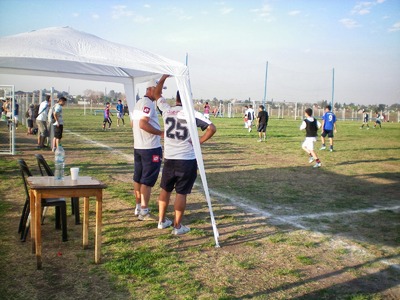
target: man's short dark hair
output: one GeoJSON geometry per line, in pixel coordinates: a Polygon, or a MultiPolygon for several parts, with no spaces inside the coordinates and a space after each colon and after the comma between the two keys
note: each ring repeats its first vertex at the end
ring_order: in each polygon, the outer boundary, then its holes
{"type": "Polygon", "coordinates": [[[50,101],[51,97],[50,95],[46,95],[46,101],[50,101]]]}
{"type": "Polygon", "coordinates": [[[58,99],[66,102],[68,100],[63,96],[58,99]]]}
{"type": "Polygon", "coordinates": [[[264,106],[262,105],[260,105],[259,108],[262,108],[260,109],[264,110],[264,106]]]}
{"type": "Polygon", "coordinates": [[[324,107],[330,111],[332,109],[331,105],[326,105],[328,106],[324,107]]]}
{"type": "Polygon", "coordinates": [[[314,111],[310,108],[306,108],[308,109],[305,109],[305,113],[306,112],[308,116],[312,116],[313,112],[314,111]]]}

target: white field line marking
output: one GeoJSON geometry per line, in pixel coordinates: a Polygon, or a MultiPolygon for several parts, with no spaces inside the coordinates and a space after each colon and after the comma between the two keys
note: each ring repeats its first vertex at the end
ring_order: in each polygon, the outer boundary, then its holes
{"type": "MultiPolygon", "coordinates": [[[[382,210],[395,210],[400,209],[400,206],[386,207],[367,209],[347,211],[335,213],[326,213],[314,214],[291,216],[284,216],[274,215],[249,204],[249,200],[241,197],[237,197],[229,195],[209,189],[210,194],[216,197],[224,199],[241,208],[248,212],[254,213],[266,218],[272,218],[291,225],[295,227],[300,229],[312,231],[318,234],[323,234],[310,229],[295,221],[304,218],[317,218],[326,216],[331,217],[339,215],[348,215],[360,213],[373,213],[382,210]]],[[[113,153],[119,156],[122,156],[127,159],[128,162],[133,162],[133,155],[128,155],[107,145],[93,140],[89,138],[73,132],[68,130],[64,130],[68,133],[74,135],[91,143],[101,147],[109,150],[113,153]]],[[[383,259],[381,262],[398,270],[400,270],[400,265],[391,262],[383,259]]],[[[202,188],[202,185],[195,183],[198,188],[202,188]]],[[[334,238],[341,242],[347,244],[340,239],[334,238]]],[[[363,251],[366,249],[362,249],[363,251]]]]}
{"type": "Polygon", "coordinates": [[[353,210],[346,211],[333,213],[329,212],[316,214],[310,214],[289,216],[285,217],[289,219],[294,219],[294,220],[306,218],[316,219],[322,217],[332,217],[342,215],[349,215],[361,213],[373,213],[384,210],[396,210],[400,209],[400,205],[398,206],[393,206],[389,207],[377,206],[376,208],[353,210]]]}
{"type": "Polygon", "coordinates": [[[68,133],[76,136],[87,141],[92,144],[94,144],[98,146],[109,150],[119,156],[123,156],[129,163],[133,163],[134,159],[133,158],[133,148],[132,151],[132,155],[130,155],[126,154],[107,145],[93,140],[89,138],[69,130],[64,130],[68,133]]]}

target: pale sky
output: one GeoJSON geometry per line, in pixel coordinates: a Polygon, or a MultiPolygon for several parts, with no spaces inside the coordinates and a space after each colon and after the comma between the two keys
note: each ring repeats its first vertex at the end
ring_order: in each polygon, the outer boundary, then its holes
{"type": "MultiPolygon", "coordinates": [[[[146,50],[185,63],[187,52],[193,95],[194,99],[242,99],[263,100],[266,64],[268,60],[267,101],[313,102],[332,99],[332,81],[334,68],[334,101],[342,103],[371,104],[387,104],[400,103],[400,0],[373,0],[369,1],[335,0],[197,1],[140,1],[44,0],[0,0],[0,37],[21,33],[43,28],[69,26],[77,30],[89,33],[110,41],[146,50]]],[[[41,78],[20,79],[20,77],[0,75],[0,84],[14,84],[16,89],[28,91],[52,87],[79,95],[86,89],[123,91],[123,86],[118,84],[84,82],[65,79],[61,80],[41,78]]],[[[165,93],[167,97],[174,95],[175,87],[171,86],[165,93]]]]}

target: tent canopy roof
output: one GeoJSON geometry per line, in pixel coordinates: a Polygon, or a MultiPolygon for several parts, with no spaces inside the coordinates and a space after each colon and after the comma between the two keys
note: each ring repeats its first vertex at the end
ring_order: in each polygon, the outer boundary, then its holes
{"type": "Polygon", "coordinates": [[[178,76],[187,76],[187,67],[183,64],[143,50],[107,41],[96,36],[67,27],[52,27],[0,38],[0,72],[10,74],[41,75],[57,77],[84,78],[88,80],[99,80],[121,82],[128,78],[146,77],[157,74],[168,74],[178,76]]]}

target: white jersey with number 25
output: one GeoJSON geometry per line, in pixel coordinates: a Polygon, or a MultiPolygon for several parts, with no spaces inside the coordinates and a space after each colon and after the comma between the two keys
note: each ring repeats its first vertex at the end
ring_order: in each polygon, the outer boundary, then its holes
{"type": "MultiPolygon", "coordinates": [[[[195,155],[190,136],[188,127],[182,106],[175,106],[171,107],[163,97],[157,100],[157,107],[161,110],[164,123],[164,157],[168,159],[191,160],[196,158],[195,155]]],[[[204,117],[204,115],[196,111],[195,112],[196,126],[200,128],[204,131],[212,122],[204,117]]]]}

